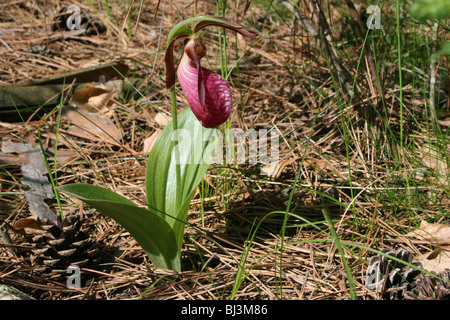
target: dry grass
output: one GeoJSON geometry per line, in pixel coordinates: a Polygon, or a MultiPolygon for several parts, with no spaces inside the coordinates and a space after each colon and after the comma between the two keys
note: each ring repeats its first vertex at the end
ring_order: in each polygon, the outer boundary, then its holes
{"type": "MultiPolygon", "coordinates": [[[[0,247],[0,282],[11,284],[40,299],[231,299],[349,299],[350,292],[342,262],[321,211],[326,207],[331,213],[341,240],[378,250],[382,248],[405,248],[416,254],[431,251],[430,245],[403,236],[424,218],[446,223],[449,218],[448,180],[428,176],[408,175],[410,186],[398,182],[415,169],[428,166],[411,150],[425,143],[435,146],[435,137],[430,135],[426,117],[421,113],[408,123],[405,148],[375,145],[368,135],[364,119],[340,100],[336,100],[330,71],[307,32],[300,27],[294,31],[291,19],[281,20],[256,3],[251,5],[246,17],[261,29],[262,34],[272,32],[242,58],[238,74],[236,68],[230,76],[236,105],[231,122],[233,128],[271,128],[275,125],[281,136],[280,157],[283,169],[275,179],[259,175],[259,167],[212,168],[192,205],[182,253],[185,272],[177,274],[154,268],[136,242],[116,223],[97,212],[85,215],[83,222],[109,258],[104,265],[84,270],[85,282],[80,290],[69,290],[62,278],[50,280],[41,276],[28,259],[10,254],[4,247],[0,247]],[[396,166],[396,159],[389,156],[397,152],[404,155],[403,162],[396,166]],[[292,214],[286,222],[284,212],[289,203],[292,214]],[[233,292],[234,283],[243,280],[238,291],[233,292]],[[297,172],[300,180],[294,185],[297,172]],[[296,186],[291,200],[292,186],[296,186]],[[241,268],[245,273],[238,277],[241,268]],[[419,196],[411,197],[409,191],[419,196]]],[[[43,144],[51,154],[55,148],[56,131],[60,125],[57,163],[58,185],[79,181],[105,186],[141,205],[145,204],[145,177],[146,155],[143,151],[145,139],[151,136],[159,126],[154,120],[158,110],[170,114],[169,96],[164,86],[163,52],[168,31],[182,18],[189,18],[194,10],[191,1],[166,1],[163,27],[160,34],[162,1],[156,13],[156,1],[146,1],[141,9],[136,1],[128,14],[123,1],[110,1],[110,10],[76,1],[71,2],[86,11],[90,21],[102,21],[107,32],[64,39],[52,29],[53,17],[63,5],[63,1],[53,0],[41,5],[34,1],[4,1],[0,6],[0,86],[19,83],[119,60],[130,66],[133,76],[146,79],[141,91],[146,98],[126,101],[116,100],[107,114],[123,132],[124,139],[120,146],[81,138],[65,133],[70,123],[58,120],[56,112],[44,119],[12,123],[0,122],[0,138],[37,144],[37,131],[40,126],[43,144]],[[35,44],[45,48],[37,53],[30,50],[35,44]],[[42,55],[48,49],[51,55],[42,55]]],[[[29,214],[21,183],[20,165],[2,166],[0,217],[10,225],[29,214]]],[[[376,293],[367,289],[364,284],[367,262],[374,253],[357,247],[348,246],[344,252],[356,283],[356,294],[362,299],[380,299],[376,293]]],[[[426,99],[412,83],[404,84],[405,104],[419,111],[425,104],[426,99]]],[[[358,86],[373,82],[369,74],[356,70],[357,49],[349,44],[345,53],[351,74],[359,74],[358,86]]],[[[385,93],[390,124],[394,132],[400,123],[395,87],[385,93]]],[[[218,38],[212,33],[207,33],[204,41],[209,45],[208,62],[216,71],[220,64],[217,58],[218,38]]],[[[229,34],[229,68],[236,60],[235,45],[239,45],[239,56],[247,45],[229,34]]],[[[215,6],[199,0],[198,14],[215,15],[215,6]]],[[[241,18],[245,3],[231,5],[227,16],[241,18]]],[[[32,246],[22,235],[12,234],[12,242],[18,247],[28,248],[32,246]]],[[[338,38],[346,25],[336,17],[329,17],[338,38]]],[[[386,85],[396,75],[394,64],[385,76],[386,85]]],[[[63,202],[63,213],[78,208],[71,202],[63,202]]],[[[372,93],[368,84],[362,92],[372,98],[372,93]]],[[[433,167],[440,159],[427,163],[430,171],[433,167]]],[[[54,169],[56,159],[49,157],[50,165],[54,169]]],[[[51,203],[52,209],[59,211],[57,203],[51,203]]]]}

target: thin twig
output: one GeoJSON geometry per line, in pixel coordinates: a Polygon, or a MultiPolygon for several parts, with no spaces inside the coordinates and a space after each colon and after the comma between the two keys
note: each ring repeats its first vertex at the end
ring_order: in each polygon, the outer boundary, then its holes
{"type": "MultiPolygon", "coordinates": [[[[430,76],[429,99],[429,105],[431,114],[431,118],[433,129],[436,130],[437,126],[437,119],[435,103],[436,83],[436,57],[432,54],[431,58],[430,67],[430,76]]],[[[435,22],[432,27],[432,45],[433,53],[435,52],[438,34],[439,23],[435,22]]]]}

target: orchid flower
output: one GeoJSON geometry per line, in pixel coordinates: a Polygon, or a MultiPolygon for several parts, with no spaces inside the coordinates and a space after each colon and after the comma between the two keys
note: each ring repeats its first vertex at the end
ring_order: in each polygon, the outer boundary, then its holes
{"type": "Polygon", "coordinates": [[[128,230],[145,251],[156,267],[178,271],[181,271],[181,251],[190,202],[209,167],[209,163],[204,160],[203,155],[212,153],[213,155],[218,142],[213,139],[201,140],[196,159],[200,158],[200,161],[185,161],[182,165],[180,159],[188,159],[194,149],[190,144],[178,144],[178,129],[183,130],[189,137],[203,137],[206,132],[211,139],[218,131],[204,127],[215,127],[226,121],[230,114],[232,105],[230,87],[224,78],[200,66],[200,60],[206,55],[206,48],[198,39],[196,35],[199,30],[210,25],[228,28],[254,39],[258,34],[245,28],[237,22],[221,18],[197,17],[181,22],[175,26],[169,34],[169,45],[165,57],[167,73],[166,86],[171,91],[172,109],[172,126],[166,126],[158,138],[149,155],[146,174],[146,192],[148,209],[138,206],[130,200],[110,190],[88,184],[67,184],[57,189],[79,199],[114,219],[128,230]],[[178,68],[178,79],[192,111],[186,109],[178,115],[176,102],[175,83],[176,78],[173,55],[173,45],[177,39],[185,39],[185,49],[178,68]],[[193,22],[197,23],[193,31],[183,26],[193,22]],[[204,126],[197,125],[196,117],[204,126]]]}
{"type": "Polygon", "coordinates": [[[221,76],[201,66],[200,61],[206,54],[206,46],[197,39],[198,32],[205,27],[210,26],[224,27],[239,33],[248,38],[256,38],[259,34],[246,28],[237,22],[229,19],[216,17],[198,17],[186,20],[174,27],[169,35],[168,48],[165,55],[166,71],[167,75],[166,82],[166,87],[171,90],[175,84],[175,70],[173,52],[174,43],[179,39],[185,39],[185,44],[184,51],[177,70],[177,76],[184,94],[192,111],[203,126],[207,128],[211,128],[216,127],[223,123],[229,118],[232,108],[232,96],[230,87],[226,80],[221,76]],[[183,27],[188,23],[200,21],[195,27],[193,31],[183,27]]]}

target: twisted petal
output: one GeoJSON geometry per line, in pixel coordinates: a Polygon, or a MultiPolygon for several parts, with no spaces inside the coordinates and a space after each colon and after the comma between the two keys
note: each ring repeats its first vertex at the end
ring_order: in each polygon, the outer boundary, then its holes
{"type": "MultiPolygon", "coordinates": [[[[185,32],[184,34],[176,35],[171,40],[165,53],[166,76],[166,88],[170,89],[174,87],[175,83],[175,69],[173,53],[173,47],[177,39],[186,38],[190,35],[187,31],[183,31],[185,32]]],[[[182,31],[185,30],[184,28],[182,31]]]]}
{"type": "Polygon", "coordinates": [[[193,112],[204,127],[211,128],[215,127],[223,123],[229,118],[232,107],[232,99],[231,90],[225,79],[219,75],[207,69],[200,66],[200,58],[204,56],[204,46],[196,43],[195,38],[186,43],[185,51],[177,69],[177,76],[184,94],[193,112]]]}

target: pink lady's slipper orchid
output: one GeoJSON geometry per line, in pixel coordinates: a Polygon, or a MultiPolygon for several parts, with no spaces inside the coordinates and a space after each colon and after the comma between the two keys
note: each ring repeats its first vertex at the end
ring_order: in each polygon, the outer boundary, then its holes
{"type": "Polygon", "coordinates": [[[176,40],[182,38],[188,38],[185,45],[184,51],[177,70],[177,76],[184,94],[192,111],[203,126],[207,128],[211,128],[216,127],[223,123],[229,118],[232,108],[232,98],[230,86],[223,77],[201,66],[200,61],[206,54],[206,46],[197,40],[196,34],[199,30],[207,26],[216,26],[228,28],[250,38],[256,38],[258,34],[244,27],[235,21],[223,18],[217,18],[199,17],[185,21],[200,21],[196,26],[193,32],[185,28],[174,28],[175,32],[169,36],[169,45],[165,57],[167,73],[166,84],[167,88],[172,88],[175,83],[175,74],[173,58],[173,45],[176,40]]]}
{"type": "Polygon", "coordinates": [[[185,47],[185,51],[177,69],[177,76],[184,94],[193,112],[204,127],[210,128],[215,127],[225,122],[230,116],[232,105],[232,96],[230,87],[226,80],[221,76],[207,69],[200,66],[200,59],[206,54],[206,48],[194,38],[188,41],[185,47]]]}

